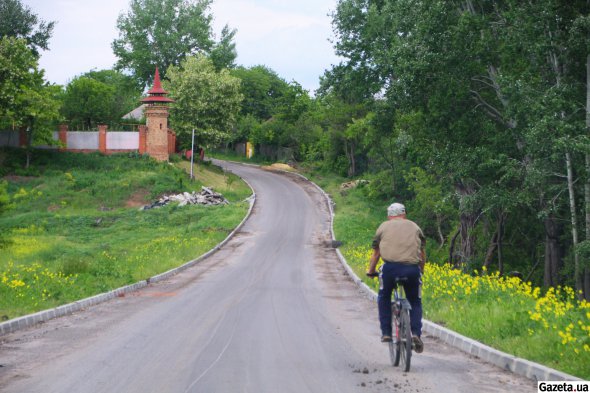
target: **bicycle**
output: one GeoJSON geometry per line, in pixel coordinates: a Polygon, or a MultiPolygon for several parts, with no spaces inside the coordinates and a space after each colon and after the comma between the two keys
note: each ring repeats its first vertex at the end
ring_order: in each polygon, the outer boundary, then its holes
{"type": "MultiPolygon", "coordinates": [[[[402,283],[407,280],[407,277],[396,277],[393,293],[392,308],[392,324],[395,329],[393,339],[389,343],[389,351],[391,364],[395,367],[399,366],[401,361],[402,367],[404,372],[409,372],[410,368],[412,352],[412,337],[410,321],[410,314],[411,306],[409,302],[406,298],[402,283]]],[[[379,277],[381,284],[381,276],[377,273],[371,275],[367,274],[370,277],[379,277]]]]}

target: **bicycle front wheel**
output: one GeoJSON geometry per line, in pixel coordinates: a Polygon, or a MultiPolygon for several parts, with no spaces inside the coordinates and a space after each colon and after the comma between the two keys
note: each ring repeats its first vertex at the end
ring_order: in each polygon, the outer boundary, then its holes
{"type": "Polygon", "coordinates": [[[400,314],[400,329],[399,336],[399,354],[402,368],[406,372],[410,371],[410,367],[412,352],[412,336],[411,332],[409,310],[403,309],[400,314]]]}

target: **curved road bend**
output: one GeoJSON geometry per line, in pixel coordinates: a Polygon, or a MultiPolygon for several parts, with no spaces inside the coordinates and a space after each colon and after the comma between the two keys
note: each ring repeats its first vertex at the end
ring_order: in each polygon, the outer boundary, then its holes
{"type": "Polygon", "coordinates": [[[253,214],[241,231],[223,249],[196,266],[164,282],[154,284],[136,293],[91,308],[83,312],[0,338],[0,391],[33,393],[76,392],[159,392],[269,392],[319,393],[340,392],[519,392],[534,391],[534,383],[467,356],[426,336],[424,354],[413,356],[411,372],[406,374],[390,366],[386,347],[380,343],[375,304],[362,297],[339,263],[335,253],[324,244],[330,239],[327,206],[320,193],[312,186],[296,177],[228,163],[226,167],[247,180],[256,189],[257,201],[253,214]]]}

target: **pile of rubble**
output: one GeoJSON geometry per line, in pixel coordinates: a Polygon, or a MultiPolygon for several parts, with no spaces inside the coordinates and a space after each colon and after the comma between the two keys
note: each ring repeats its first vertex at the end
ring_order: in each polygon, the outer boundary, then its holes
{"type": "Polygon", "coordinates": [[[370,183],[368,180],[360,179],[359,180],[349,181],[351,182],[342,183],[340,187],[341,190],[344,191],[364,186],[370,183]]]}
{"type": "Polygon", "coordinates": [[[211,205],[230,204],[223,196],[224,195],[215,192],[211,189],[203,186],[201,193],[193,192],[191,193],[185,192],[181,194],[173,195],[166,195],[150,205],[143,206],[140,210],[147,210],[164,206],[172,202],[179,202],[179,206],[192,205],[198,204],[201,205],[211,205]]]}

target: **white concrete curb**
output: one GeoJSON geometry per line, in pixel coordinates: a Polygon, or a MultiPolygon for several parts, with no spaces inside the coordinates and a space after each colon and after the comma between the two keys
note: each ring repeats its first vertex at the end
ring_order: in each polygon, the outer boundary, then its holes
{"type": "Polygon", "coordinates": [[[36,324],[67,315],[83,310],[89,307],[138,290],[145,287],[151,283],[157,282],[165,280],[190,267],[195,265],[213,254],[226,244],[242,227],[250,216],[254,207],[256,200],[256,195],[254,190],[248,182],[242,179],[252,191],[252,195],[248,198],[250,206],[246,215],[237,227],[220,243],[203,255],[180,266],[142,281],[110,291],[54,308],[27,315],[0,323],[0,336],[14,332],[32,326],[36,324]]]}

